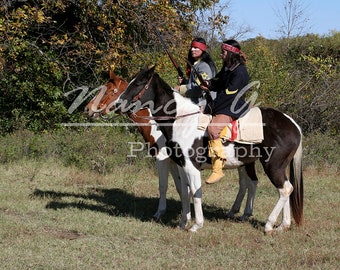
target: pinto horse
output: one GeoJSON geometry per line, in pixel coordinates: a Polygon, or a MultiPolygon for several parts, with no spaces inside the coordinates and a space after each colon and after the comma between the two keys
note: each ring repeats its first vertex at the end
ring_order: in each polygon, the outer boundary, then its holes
{"type": "MultiPolygon", "coordinates": [[[[156,122],[152,119],[150,109],[144,108],[133,114],[128,113],[129,118],[136,124],[145,141],[150,144],[150,149],[154,149],[153,153],[155,157],[159,178],[159,202],[157,210],[153,216],[157,221],[165,214],[167,205],[166,196],[168,185],[168,176],[170,172],[174,180],[177,192],[181,195],[180,172],[184,178],[185,175],[173,160],[169,156],[166,152],[165,138],[161,131],[155,127],[156,122]]],[[[90,117],[96,118],[100,116],[104,117],[109,113],[115,110],[115,103],[121,94],[126,88],[128,84],[124,79],[114,74],[114,72],[110,71],[110,79],[101,89],[93,99],[89,102],[85,108],[85,113],[90,117]]],[[[248,189],[248,193],[243,215],[237,218],[242,221],[248,220],[253,213],[253,204],[256,192],[257,183],[256,174],[251,180],[245,171],[245,167],[239,167],[239,190],[235,202],[230,210],[227,214],[227,218],[234,218],[236,213],[240,211],[242,202],[248,189]]],[[[210,163],[206,168],[211,169],[210,163]]]]}
{"type": "MultiPolygon", "coordinates": [[[[134,114],[128,114],[129,118],[137,125],[139,131],[147,143],[149,143],[150,153],[155,157],[157,170],[159,177],[159,195],[160,195],[158,207],[156,212],[153,216],[155,220],[160,220],[163,215],[165,214],[167,205],[166,196],[168,185],[168,176],[170,172],[174,180],[176,189],[180,196],[180,178],[177,165],[174,161],[170,159],[166,151],[165,142],[165,138],[161,131],[156,127],[156,123],[148,118],[151,116],[149,109],[145,108],[140,110],[134,114]]],[[[115,109],[113,105],[120,95],[126,88],[128,84],[124,79],[110,71],[110,79],[101,89],[97,94],[86,106],[84,112],[90,117],[96,118],[100,116],[104,117],[115,109]]]]}
{"type": "MultiPolygon", "coordinates": [[[[165,137],[169,155],[183,170],[186,176],[181,179],[182,193],[181,197],[182,205],[182,218],[180,222],[180,227],[185,228],[191,216],[190,209],[190,197],[185,191],[189,185],[190,193],[193,198],[195,215],[195,222],[189,230],[194,232],[203,227],[204,220],[202,207],[201,170],[205,155],[200,151],[204,148],[207,152],[206,132],[197,128],[200,111],[199,107],[172,89],[155,71],[155,67],[148,69],[143,69],[133,78],[114,106],[124,113],[129,113],[147,107],[151,110],[153,118],[158,124],[165,137]]],[[[301,130],[295,121],[290,117],[272,108],[260,108],[263,120],[264,140],[260,143],[248,146],[233,142],[224,142],[224,148],[227,158],[226,167],[232,168],[239,167],[240,181],[247,183],[254,181],[258,183],[254,165],[257,158],[260,160],[265,172],[279,193],[279,199],[271,213],[265,225],[264,231],[269,234],[275,230],[288,230],[291,224],[291,209],[296,225],[301,225],[303,218],[303,188],[302,165],[302,135],[301,130]],[[281,224],[275,229],[275,224],[281,211],[283,215],[281,224]],[[259,156],[254,156],[249,146],[258,148],[259,156]],[[290,171],[290,178],[286,174],[286,169],[289,165],[290,171]],[[239,149],[243,149],[242,156],[238,156],[239,149]],[[268,156],[268,149],[272,149],[271,154],[268,156]]],[[[243,194],[239,192],[231,212],[238,211],[243,194]]],[[[253,184],[253,193],[255,188],[253,184]]]]}

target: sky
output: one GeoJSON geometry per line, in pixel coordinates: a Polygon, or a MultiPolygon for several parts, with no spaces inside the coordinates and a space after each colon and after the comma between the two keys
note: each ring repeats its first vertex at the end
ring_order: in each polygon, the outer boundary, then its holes
{"type": "MultiPolygon", "coordinates": [[[[283,3],[286,0],[222,0],[230,2],[230,8],[228,12],[234,25],[249,25],[253,30],[252,32],[245,35],[242,39],[252,38],[260,35],[269,39],[274,39],[280,37],[280,34],[276,32],[280,24],[277,14],[278,9],[283,9],[283,3]]],[[[305,7],[304,12],[304,17],[310,19],[307,23],[308,33],[312,33],[322,35],[328,35],[332,29],[340,32],[340,0],[297,0],[305,7]]]]}

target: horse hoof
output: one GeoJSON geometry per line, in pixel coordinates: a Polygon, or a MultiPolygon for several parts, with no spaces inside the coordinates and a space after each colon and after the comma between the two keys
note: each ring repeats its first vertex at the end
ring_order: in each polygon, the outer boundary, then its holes
{"type": "Polygon", "coordinates": [[[194,232],[194,233],[198,231],[199,229],[203,228],[203,225],[195,224],[189,229],[189,232],[194,232]]]}
{"type": "Polygon", "coordinates": [[[178,225],[178,228],[182,230],[186,230],[188,225],[186,224],[188,223],[182,222],[178,225]]]}
{"type": "Polygon", "coordinates": [[[290,229],[290,225],[284,224],[282,224],[278,226],[275,230],[275,231],[280,232],[286,232],[290,229]]]}
{"type": "Polygon", "coordinates": [[[235,215],[240,212],[239,210],[235,209],[231,209],[226,215],[227,218],[230,219],[235,219],[236,218],[235,215]]]}
{"type": "Polygon", "coordinates": [[[235,217],[235,213],[233,212],[229,212],[226,214],[226,218],[229,219],[234,219],[235,217]]]}
{"type": "Polygon", "coordinates": [[[274,232],[274,230],[266,230],[264,231],[265,235],[271,236],[269,235],[272,235],[274,232]]]}
{"type": "Polygon", "coordinates": [[[274,232],[273,225],[272,226],[270,222],[266,222],[268,223],[265,225],[264,231],[265,235],[270,235],[274,232]]]}
{"type": "Polygon", "coordinates": [[[158,211],[153,215],[153,219],[157,222],[159,222],[160,221],[162,216],[164,215],[165,211],[166,210],[162,211],[158,211]]]}
{"type": "Polygon", "coordinates": [[[246,222],[250,220],[248,219],[252,216],[250,215],[245,214],[243,215],[236,220],[240,222],[246,222]]]}
{"type": "Polygon", "coordinates": [[[159,222],[161,219],[161,215],[160,215],[157,213],[153,215],[153,220],[157,222],[159,222]]]}

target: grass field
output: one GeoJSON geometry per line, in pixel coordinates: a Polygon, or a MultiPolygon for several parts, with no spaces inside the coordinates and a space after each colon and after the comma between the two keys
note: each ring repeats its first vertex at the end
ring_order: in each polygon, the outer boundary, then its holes
{"type": "MultiPolygon", "coordinates": [[[[339,237],[340,233],[340,212],[339,179],[336,168],[325,167],[320,170],[310,168],[304,171],[305,201],[304,215],[305,221],[303,227],[292,226],[291,230],[285,233],[268,236],[264,235],[263,228],[267,218],[278,198],[277,192],[261,170],[253,218],[250,222],[242,223],[224,219],[225,212],[230,208],[237,193],[238,183],[236,171],[228,171],[226,177],[220,182],[211,186],[203,185],[205,227],[194,235],[176,228],[180,217],[180,202],[171,179],[168,194],[168,212],[160,223],[153,222],[152,216],[156,209],[158,201],[158,182],[156,172],[149,168],[140,168],[133,165],[120,168],[114,172],[104,175],[64,165],[53,159],[38,161],[27,159],[0,165],[0,264],[2,269],[340,269],[339,237]]],[[[204,170],[203,177],[210,173],[204,170]]]]}

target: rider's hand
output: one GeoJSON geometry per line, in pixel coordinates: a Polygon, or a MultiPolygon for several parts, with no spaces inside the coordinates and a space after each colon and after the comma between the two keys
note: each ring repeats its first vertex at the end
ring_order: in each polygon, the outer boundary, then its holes
{"type": "Polygon", "coordinates": [[[205,91],[209,91],[210,83],[210,81],[205,81],[204,80],[205,84],[201,83],[203,84],[200,84],[200,88],[205,91]]]}
{"type": "Polygon", "coordinates": [[[180,88],[180,87],[181,86],[177,85],[173,87],[173,90],[179,92],[180,88]]]}

